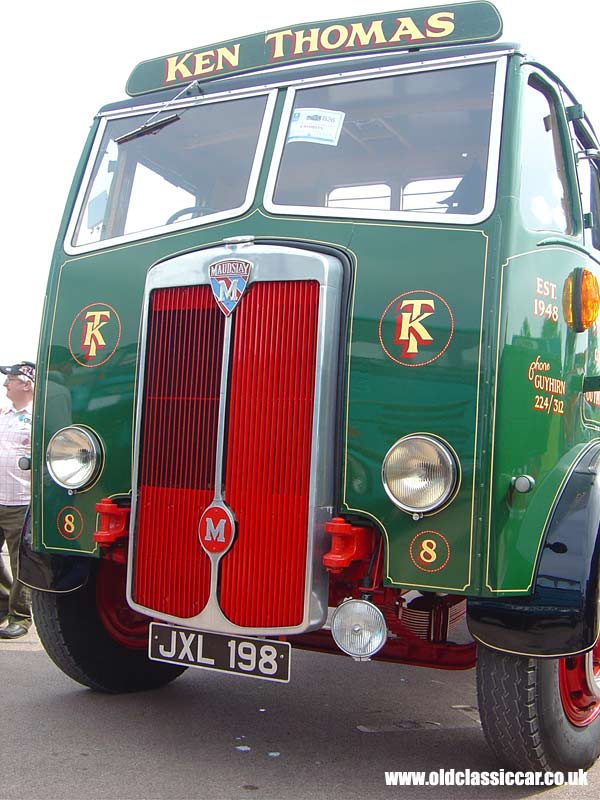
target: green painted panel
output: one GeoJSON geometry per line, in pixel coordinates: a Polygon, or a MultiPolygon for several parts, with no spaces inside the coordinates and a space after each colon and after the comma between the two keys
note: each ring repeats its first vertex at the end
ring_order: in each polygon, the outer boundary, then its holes
{"type": "Polygon", "coordinates": [[[376,518],[384,529],[389,547],[385,573],[388,583],[463,590],[472,582],[471,564],[474,541],[474,496],[475,442],[479,405],[482,312],[488,238],[481,230],[407,226],[393,228],[377,225],[357,227],[351,244],[357,263],[347,404],[347,470],[344,487],[346,508],[376,518]],[[457,453],[462,469],[460,488],[455,499],[446,509],[417,521],[393,504],[383,489],[380,469],[386,452],[401,436],[424,431],[445,440],[457,453]],[[398,242],[398,247],[390,247],[390,235],[398,242]]]}
{"type": "Polygon", "coordinates": [[[576,334],[566,326],[562,309],[563,282],[576,267],[591,268],[591,262],[579,249],[557,246],[543,246],[508,259],[502,268],[502,322],[498,334],[498,356],[494,448],[489,478],[492,494],[488,515],[490,534],[484,581],[488,591],[524,592],[530,589],[542,533],[558,491],[572,463],[587,441],[597,435],[592,426],[584,427],[582,413],[590,413],[590,403],[584,405],[581,392],[584,373],[598,371],[590,362],[596,349],[597,339],[593,329],[576,334]],[[532,476],[536,483],[534,491],[520,495],[511,490],[511,478],[524,474],[532,476]]]}
{"type": "Polygon", "coordinates": [[[194,80],[204,80],[307,60],[344,56],[363,51],[401,50],[416,46],[420,48],[451,44],[493,41],[502,34],[502,21],[495,7],[489,2],[471,2],[404,10],[298,25],[200,47],[143,62],[134,69],[127,83],[127,92],[132,96],[159,89],[186,84],[194,80]]]}

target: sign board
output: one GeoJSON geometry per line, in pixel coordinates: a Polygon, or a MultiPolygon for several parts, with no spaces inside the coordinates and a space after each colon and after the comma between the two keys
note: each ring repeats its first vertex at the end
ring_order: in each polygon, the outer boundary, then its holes
{"type": "Polygon", "coordinates": [[[129,95],[133,96],[170,87],[182,86],[195,80],[203,81],[233,74],[240,74],[282,65],[361,53],[493,41],[502,34],[502,20],[496,8],[490,2],[467,2],[303,24],[222,42],[142,62],[133,70],[126,87],[129,95]]]}

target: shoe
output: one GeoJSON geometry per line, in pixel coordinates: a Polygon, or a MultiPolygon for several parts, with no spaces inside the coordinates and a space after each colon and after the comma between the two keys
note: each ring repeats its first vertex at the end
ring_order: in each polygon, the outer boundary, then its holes
{"type": "Polygon", "coordinates": [[[4,624],[8,617],[8,613],[6,612],[0,612],[0,625],[4,624]]]}
{"type": "Polygon", "coordinates": [[[0,638],[10,639],[14,639],[18,638],[27,634],[28,630],[27,628],[23,626],[13,622],[14,623],[9,623],[6,627],[0,628],[0,638]]]}

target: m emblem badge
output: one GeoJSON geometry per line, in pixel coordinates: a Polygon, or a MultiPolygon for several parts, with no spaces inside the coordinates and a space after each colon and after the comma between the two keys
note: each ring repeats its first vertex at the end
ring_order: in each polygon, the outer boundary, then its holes
{"type": "Polygon", "coordinates": [[[212,291],[218,306],[225,316],[229,316],[237,306],[247,285],[252,267],[252,263],[242,259],[225,259],[209,265],[209,278],[212,291]]]}
{"type": "Polygon", "coordinates": [[[198,531],[200,542],[207,554],[220,556],[230,548],[235,536],[235,519],[232,512],[224,503],[215,502],[205,510],[201,517],[198,531]]]}

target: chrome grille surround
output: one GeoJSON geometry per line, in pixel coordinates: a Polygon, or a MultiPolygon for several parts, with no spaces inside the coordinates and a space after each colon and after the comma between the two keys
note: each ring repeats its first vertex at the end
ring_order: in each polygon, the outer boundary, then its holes
{"type": "MultiPolygon", "coordinates": [[[[209,631],[260,635],[298,633],[319,628],[326,621],[328,580],[321,558],[330,545],[323,528],[333,511],[333,460],[336,417],[336,396],[343,270],[340,260],[330,255],[298,248],[242,242],[176,256],[155,266],[148,273],[144,296],[140,342],[140,358],[134,439],[133,491],[128,576],[128,601],[132,608],[160,619],[209,631]],[[143,388],[145,384],[146,356],[150,300],[152,291],[172,287],[209,285],[208,267],[217,260],[238,257],[253,262],[246,294],[239,303],[245,303],[251,285],[260,282],[316,281],[319,285],[319,302],[316,338],[316,359],[310,461],[307,539],[302,620],[296,625],[272,628],[268,626],[244,627],[235,624],[225,616],[219,604],[216,561],[212,561],[209,601],[199,613],[191,617],[178,617],[136,602],[134,585],[140,481],[140,441],[144,408],[143,388]]],[[[219,405],[218,440],[215,473],[216,483],[225,481],[223,448],[227,423],[229,339],[232,325],[226,321],[226,328],[219,405]]],[[[248,563],[247,570],[255,569],[258,565],[248,563]]],[[[223,495],[227,498],[227,484],[223,495]]]]}

